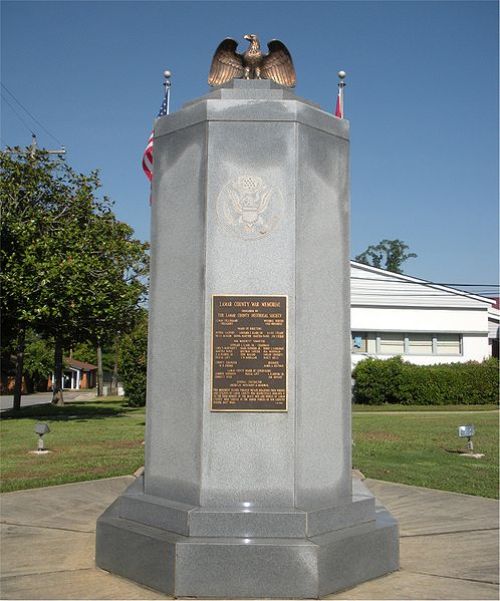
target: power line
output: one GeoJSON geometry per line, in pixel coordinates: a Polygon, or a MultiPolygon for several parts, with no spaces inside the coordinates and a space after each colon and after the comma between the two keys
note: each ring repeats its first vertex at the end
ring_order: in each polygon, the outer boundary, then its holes
{"type": "Polygon", "coordinates": [[[382,278],[366,277],[351,275],[351,293],[360,303],[365,299],[380,299],[387,298],[388,295],[403,302],[408,299],[431,302],[432,297],[444,299],[454,295],[458,297],[480,297],[490,301],[500,295],[497,284],[473,284],[469,283],[453,284],[421,280],[413,281],[409,279],[392,277],[382,278]],[[474,288],[477,290],[464,290],[455,287],[460,286],[464,288],[474,288]],[[421,286],[420,290],[414,286],[421,286]]]}
{"type": "MultiPolygon", "coordinates": [[[[5,85],[3,82],[1,85],[22,109],[30,116],[32,120],[40,126],[47,134],[59,144],[62,145],[62,142],[56,137],[26,108],[16,97],[5,85]]],[[[6,100],[5,98],[4,96],[4,100],[6,100]]]]}
{"type": "Polygon", "coordinates": [[[404,289],[395,290],[389,287],[387,288],[360,288],[355,285],[351,286],[351,290],[358,295],[367,296],[385,296],[389,294],[396,298],[406,297],[419,298],[439,297],[444,298],[450,297],[450,295],[470,297],[473,296],[479,296],[491,301],[493,299],[486,295],[498,296],[498,293],[489,292],[487,293],[469,292],[457,290],[452,292],[440,291],[419,292],[415,290],[402,290],[404,289]]]}
{"type": "Polygon", "coordinates": [[[18,118],[24,125],[32,135],[34,134],[33,130],[26,122],[17,111],[14,107],[9,101],[2,93],[1,95],[2,99],[6,102],[8,106],[12,109],[14,113],[18,118]]]}
{"type": "MultiPolygon", "coordinates": [[[[405,285],[406,284],[436,286],[459,287],[457,286],[466,287],[478,287],[498,288],[500,284],[482,283],[457,283],[435,282],[423,280],[417,281],[403,280],[392,278],[389,273],[387,278],[374,278],[358,276],[351,276],[351,279],[368,281],[372,282],[380,282],[405,285]]],[[[405,278],[405,274],[398,274],[401,275],[405,278]]]]}
{"type": "MultiPolygon", "coordinates": [[[[449,296],[451,295],[443,293],[415,295],[416,294],[407,293],[405,294],[399,294],[391,296],[391,298],[396,299],[404,299],[406,298],[418,300],[423,300],[433,298],[439,298],[443,299],[451,297],[449,296]]],[[[363,292],[353,289],[351,289],[351,294],[359,298],[363,297],[366,298],[373,298],[377,297],[384,298],[388,297],[387,291],[363,292]]],[[[486,300],[493,302],[493,299],[485,297],[485,301],[486,300]]]]}
{"type": "Polygon", "coordinates": [[[489,290],[482,290],[468,291],[449,288],[447,290],[429,286],[423,286],[422,288],[408,287],[380,286],[367,286],[355,281],[351,281],[351,287],[352,289],[365,294],[388,293],[395,295],[401,295],[408,294],[413,296],[417,295],[421,296],[428,295],[449,296],[451,294],[462,296],[481,296],[485,297],[489,295],[498,295],[499,291],[489,290]]]}

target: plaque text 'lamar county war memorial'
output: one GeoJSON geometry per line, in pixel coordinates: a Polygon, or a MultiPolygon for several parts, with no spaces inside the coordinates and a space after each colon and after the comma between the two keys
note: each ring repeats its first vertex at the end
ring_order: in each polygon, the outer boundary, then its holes
{"type": "Polygon", "coordinates": [[[286,343],[287,315],[286,296],[235,296],[213,295],[212,342],[212,396],[211,407],[212,411],[287,411],[286,371],[287,363],[286,343]]]}

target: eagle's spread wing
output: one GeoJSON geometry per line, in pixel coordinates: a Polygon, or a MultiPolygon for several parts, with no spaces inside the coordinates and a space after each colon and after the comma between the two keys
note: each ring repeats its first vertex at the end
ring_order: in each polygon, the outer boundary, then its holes
{"type": "Polygon", "coordinates": [[[211,86],[217,86],[236,78],[243,77],[244,71],[242,56],[235,51],[239,43],[231,38],[225,38],[219,45],[213,57],[207,83],[211,86]]]}
{"type": "Polygon", "coordinates": [[[281,85],[289,87],[294,87],[296,83],[296,75],[291,56],[286,46],[280,40],[272,40],[268,43],[269,53],[263,58],[263,64],[261,68],[261,73],[262,77],[272,80],[281,85]]]}

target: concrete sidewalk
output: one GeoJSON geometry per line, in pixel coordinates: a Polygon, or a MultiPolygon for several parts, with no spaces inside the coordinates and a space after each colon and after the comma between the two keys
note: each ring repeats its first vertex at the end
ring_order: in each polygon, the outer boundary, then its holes
{"type": "MultiPolygon", "coordinates": [[[[50,403],[52,399],[52,392],[45,392],[43,393],[23,394],[21,398],[21,409],[30,406],[50,403]]],[[[95,389],[87,390],[86,388],[81,390],[64,390],[63,394],[65,402],[78,401],[87,401],[95,398],[96,394],[95,389]]],[[[6,411],[12,409],[13,405],[13,395],[0,395],[0,411],[6,411]]]]}
{"type": "MultiPolygon", "coordinates": [[[[98,516],[133,480],[131,476],[3,494],[1,498],[2,538],[1,599],[168,599],[168,597],[96,568],[94,564],[95,523],[98,516]]],[[[400,522],[401,571],[360,585],[353,589],[327,597],[336,599],[498,599],[498,502],[493,500],[366,479],[368,487],[400,522]]]]}

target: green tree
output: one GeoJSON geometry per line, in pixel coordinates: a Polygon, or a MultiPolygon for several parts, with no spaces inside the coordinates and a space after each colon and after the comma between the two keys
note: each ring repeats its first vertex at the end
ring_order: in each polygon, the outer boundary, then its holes
{"type": "Polygon", "coordinates": [[[402,264],[410,258],[416,258],[418,255],[412,252],[408,253],[409,246],[399,239],[391,240],[384,239],[378,245],[371,245],[362,253],[356,256],[355,261],[397,273],[403,273],[402,264]]]}
{"type": "MultiPolygon", "coordinates": [[[[53,340],[43,338],[29,327],[26,331],[23,368],[23,378],[26,385],[26,389],[28,393],[38,391],[46,393],[49,376],[53,370],[54,348],[53,340]]],[[[16,363],[16,357],[12,345],[16,340],[9,340],[8,336],[2,336],[2,375],[8,378],[2,384],[7,385],[10,376],[15,375],[16,363]]]]}
{"type": "Polygon", "coordinates": [[[133,330],[128,334],[123,336],[120,349],[120,374],[124,386],[125,394],[128,398],[130,404],[134,406],[143,406],[146,402],[147,360],[148,314],[144,309],[133,330]]]}
{"type": "MultiPolygon", "coordinates": [[[[54,371],[56,388],[62,384],[63,350],[81,341],[90,340],[97,344],[118,329],[132,327],[135,313],[146,292],[146,277],[148,266],[147,245],[132,238],[133,231],[128,225],[118,221],[111,210],[112,204],[106,197],[101,198],[98,193],[100,184],[97,171],[86,175],[76,173],[61,159],[52,160],[42,151],[33,152],[16,148],[0,154],[2,180],[0,188],[3,215],[0,283],[2,287],[2,314],[5,318],[5,327],[16,339],[17,364],[14,408],[19,409],[26,331],[30,326],[43,336],[54,340],[54,371]]],[[[61,403],[63,395],[54,395],[61,403]]]]}
{"type": "Polygon", "coordinates": [[[31,329],[28,329],[26,336],[26,341],[24,367],[24,375],[27,381],[27,386],[28,390],[37,390],[46,391],[48,378],[53,368],[54,346],[52,341],[44,339],[31,329]]]}
{"type": "Polygon", "coordinates": [[[89,292],[93,300],[86,313],[91,338],[97,348],[98,382],[98,396],[103,395],[103,375],[102,346],[113,344],[117,349],[119,335],[132,329],[140,315],[140,308],[147,292],[147,278],[149,267],[147,250],[149,245],[133,239],[133,229],[126,224],[118,221],[111,212],[100,217],[95,224],[96,230],[93,234],[94,267],[93,272],[94,277],[89,284],[89,292]]]}
{"type": "Polygon", "coordinates": [[[2,332],[6,333],[15,347],[16,367],[14,398],[14,409],[20,409],[21,389],[27,331],[43,318],[43,308],[39,301],[39,295],[45,283],[44,274],[40,269],[40,260],[48,251],[48,243],[52,222],[62,221],[65,216],[61,201],[67,196],[64,168],[51,162],[47,154],[40,152],[33,157],[30,152],[16,148],[0,153],[0,196],[2,212],[0,257],[1,263],[0,282],[2,290],[1,307],[2,332]],[[53,213],[53,220],[47,220],[47,214],[53,213]]]}
{"type": "MultiPolygon", "coordinates": [[[[81,361],[96,365],[97,360],[96,349],[94,343],[90,341],[88,341],[81,343],[77,343],[70,351],[71,358],[81,361]]],[[[103,349],[103,368],[107,371],[111,371],[113,367],[113,350],[110,345],[106,345],[103,349]]]]}

